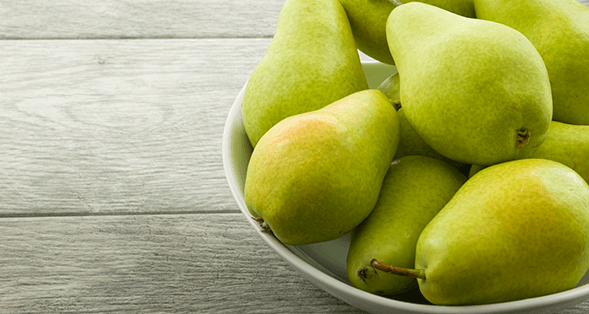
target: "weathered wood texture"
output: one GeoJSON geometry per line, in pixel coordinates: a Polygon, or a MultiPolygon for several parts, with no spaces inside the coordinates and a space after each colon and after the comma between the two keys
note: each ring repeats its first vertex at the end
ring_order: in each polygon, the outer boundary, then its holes
{"type": "Polygon", "coordinates": [[[81,1],[77,0],[31,1],[22,0],[16,1],[2,0],[0,4],[0,39],[86,39],[109,38],[115,39],[128,38],[232,38],[271,37],[274,33],[278,16],[285,0],[266,0],[254,1],[232,0],[218,1],[200,0],[111,0],[81,1]]]}
{"type": "Polygon", "coordinates": [[[82,217],[0,218],[0,253],[0,313],[188,313],[360,313],[362,312],[333,297],[304,279],[265,244],[241,214],[208,214],[204,215],[149,215],[82,217]]]}
{"type": "MultiPolygon", "coordinates": [[[[264,243],[241,214],[194,214],[190,215],[152,215],[16,218],[0,218],[0,253],[0,313],[102,313],[106,312],[131,313],[357,313],[361,312],[321,290],[303,278],[264,243]]],[[[584,314],[589,312],[589,301],[557,312],[561,314],[584,314]]]]}
{"type": "Polygon", "coordinates": [[[223,128],[230,106],[270,43],[269,39],[207,39],[203,40],[3,41],[0,45],[0,95],[0,212],[0,216],[148,212],[198,212],[237,211],[226,181],[221,158],[221,144],[223,128]]]}

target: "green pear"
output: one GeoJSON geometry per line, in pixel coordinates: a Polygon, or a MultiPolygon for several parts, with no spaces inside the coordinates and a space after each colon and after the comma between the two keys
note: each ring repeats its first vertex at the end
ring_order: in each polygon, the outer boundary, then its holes
{"type": "Polygon", "coordinates": [[[396,154],[394,159],[398,159],[407,156],[415,155],[431,157],[442,160],[457,168],[461,168],[466,166],[464,163],[458,162],[445,157],[433,149],[417,134],[406,118],[403,110],[400,106],[400,78],[398,72],[396,72],[385,79],[378,88],[381,91],[395,104],[399,107],[397,111],[401,130],[400,139],[396,154]]]}
{"type": "MultiPolygon", "coordinates": [[[[545,62],[551,82],[554,111],[553,120],[573,124],[589,125],[589,66],[589,8],[575,0],[521,0],[517,1],[505,0],[466,0],[462,1],[448,0],[414,0],[433,5],[460,15],[497,22],[511,27],[519,31],[529,39],[539,52],[545,62]]],[[[383,10],[381,14],[391,11],[383,10]]]]}
{"type": "MultiPolygon", "coordinates": [[[[389,14],[395,7],[401,4],[401,1],[389,0],[339,0],[347,12],[354,36],[358,49],[367,55],[383,63],[391,64],[395,63],[388,47],[386,36],[386,25],[389,14]]],[[[474,16],[474,10],[472,7],[471,0],[448,1],[432,0],[432,5],[445,5],[450,10],[457,12],[457,14],[474,16]]]]}
{"type": "Polygon", "coordinates": [[[378,197],[384,177],[394,156],[399,141],[399,124],[396,111],[386,96],[377,90],[364,90],[345,97],[321,109],[288,117],[278,123],[265,134],[254,149],[247,169],[244,194],[245,202],[250,211],[259,215],[258,220],[271,230],[279,241],[291,245],[301,245],[333,240],[346,234],[362,222],[373,209],[378,197]]]}
{"type": "Polygon", "coordinates": [[[420,156],[407,156],[393,161],[385,177],[378,200],[372,212],[351,234],[351,241],[347,257],[347,272],[350,282],[359,289],[381,295],[398,295],[418,286],[416,279],[387,274],[377,274],[370,266],[371,260],[375,258],[383,262],[403,267],[412,268],[415,263],[415,249],[417,240],[422,230],[429,222],[447,203],[466,180],[464,175],[448,164],[437,159],[420,156]]]}
{"type": "Polygon", "coordinates": [[[396,6],[388,0],[339,0],[346,12],[348,16],[354,38],[358,49],[367,55],[381,62],[389,64],[395,64],[388,47],[386,37],[386,22],[390,13],[396,6]]]}
{"type": "Polygon", "coordinates": [[[439,159],[447,163],[456,168],[462,168],[466,166],[466,164],[448,158],[442,155],[429,146],[415,131],[407,119],[402,108],[400,108],[397,112],[399,119],[401,132],[400,139],[396,154],[394,159],[398,159],[406,156],[410,156],[414,155],[423,156],[439,159]]]}
{"type": "Polygon", "coordinates": [[[415,269],[400,268],[375,260],[371,264],[374,268],[391,273],[415,276],[424,297],[434,304],[451,305],[483,304],[509,301],[552,294],[574,288],[589,269],[589,185],[573,170],[560,163],[544,159],[521,159],[493,165],[478,172],[459,189],[454,196],[423,230],[417,241],[415,269]]]}
{"type": "Polygon", "coordinates": [[[400,99],[406,118],[420,137],[437,152],[450,159],[469,164],[487,165],[514,159],[543,142],[552,117],[552,97],[547,71],[542,58],[527,38],[513,28],[494,22],[463,17],[431,5],[417,2],[411,2],[397,7],[391,12],[387,24],[387,39],[400,76],[400,99]]]}
{"type": "MultiPolygon", "coordinates": [[[[589,182],[589,125],[575,125],[552,121],[547,134],[545,142],[535,150],[528,153],[524,158],[540,158],[547,159],[559,162],[569,167],[578,173],[585,181],[589,182]]],[[[480,170],[484,167],[475,164],[470,171],[470,177],[480,170]]]]}
{"type": "Polygon", "coordinates": [[[589,8],[574,0],[522,0],[518,1],[504,0],[474,0],[477,18],[498,22],[509,26],[521,32],[532,42],[544,60],[550,79],[552,90],[554,113],[553,120],[573,124],[589,125],[589,8]]]}
{"type": "Polygon", "coordinates": [[[346,12],[337,0],[287,0],[284,5],[278,20],[275,35],[266,53],[254,70],[247,83],[242,102],[242,114],[245,131],[254,147],[265,132],[281,120],[289,116],[319,109],[352,93],[369,88],[363,71],[346,12]]]}
{"type": "MultiPolygon", "coordinates": [[[[517,1],[507,0],[408,0],[403,2],[420,2],[432,5],[462,16],[493,21],[512,27],[527,37],[539,52],[545,63],[551,82],[554,111],[552,120],[573,124],[589,125],[589,59],[589,8],[575,0],[521,0],[517,1]]],[[[384,0],[340,0],[348,13],[356,40],[361,51],[382,62],[393,63],[386,55],[385,41],[386,35],[382,26],[395,6],[384,0]]]]}
{"type": "Polygon", "coordinates": [[[474,18],[476,17],[475,6],[472,0],[406,0],[402,3],[416,2],[420,2],[435,6],[456,14],[466,17],[474,18]]]}

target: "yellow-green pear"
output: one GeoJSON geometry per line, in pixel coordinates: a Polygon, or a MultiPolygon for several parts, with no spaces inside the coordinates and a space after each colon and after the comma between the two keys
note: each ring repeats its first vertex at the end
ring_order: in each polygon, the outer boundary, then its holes
{"type": "Polygon", "coordinates": [[[399,123],[395,109],[386,96],[377,90],[364,90],[345,97],[321,109],[288,117],[278,123],[265,134],[254,149],[247,169],[244,195],[246,205],[274,234],[278,240],[290,245],[301,245],[332,240],[343,236],[363,221],[373,209],[378,197],[384,177],[394,156],[399,141],[399,123]]]}
{"type": "Polygon", "coordinates": [[[417,240],[422,230],[429,222],[447,203],[466,180],[465,176],[452,166],[438,159],[420,156],[407,156],[393,161],[385,177],[377,203],[370,215],[351,233],[351,242],[347,257],[347,272],[349,280],[355,287],[375,294],[391,296],[400,294],[418,286],[416,279],[383,273],[377,273],[370,265],[372,259],[377,259],[383,262],[401,267],[413,268],[415,261],[415,249],[417,240]]]}
{"type": "Polygon", "coordinates": [[[265,132],[281,120],[289,116],[319,109],[352,93],[369,88],[363,71],[353,36],[346,13],[338,0],[287,0],[284,5],[279,17],[274,37],[266,53],[254,70],[247,83],[242,102],[242,114],[245,131],[254,147],[265,132]]]}
{"type": "Polygon", "coordinates": [[[388,16],[395,6],[388,0],[339,0],[347,13],[355,40],[358,49],[367,55],[381,62],[394,65],[394,61],[389,50],[386,39],[386,21],[388,16]]]}
{"type": "MultiPolygon", "coordinates": [[[[347,12],[358,49],[367,55],[381,62],[389,64],[395,64],[388,47],[386,36],[386,24],[389,14],[396,6],[401,5],[401,1],[395,0],[339,0],[347,12]]],[[[471,0],[455,0],[451,1],[445,0],[430,0],[432,5],[445,5],[447,9],[462,15],[474,17],[474,10],[472,7],[471,0]]]]}
{"type": "MultiPolygon", "coordinates": [[[[403,3],[418,2],[432,5],[462,16],[498,22],[515,29],[528,38],[538,51],[546,65],[551,83],[554,111],[553,120],[573,124],[589,125],[589,63],[589,7],[574,0],[433,0],[407,0],[403,3]]],[[[386,35],[382,27],[394,7],[388,0],[340,0],[348,13],[355,36],[361,51],[382,62],[395,63],[389,59],[384,60],[386,35]]]]}
{"type": "Polygon", "coordinates": [[[553,120],[573,124],[589,125],[589,66],[589,8],[575,0],[521,0],[517,1],[507,0],[409,0],[404,2],[417,1],[433,5],[460,15],[497,22],[513,28],[517,30],[527,37],[540,53],[546,65],[551,83],[554,111],[553,120]]]}
{"type": "Polygon", "coordinates": [[[532,42],[544,60],[550,79],[552,91],[554,111],[553,120],[573,124],[589,125],[589,8],[574,0],[522,0],[518,1],[506,0],[474,0],[476,14],[477,18],[498,22],[509,26],[521,32],[532,42]]]}
{"type": "Polygon", "coordinates": [[[457,168],[464,168],[466,164],[452,160],[440,154],[429,146],[415,131],[407,120],[403,110],[400,106],[400,78],[398,72],[387,77],[379,86],[378,89],[384,93],[391,101],[399,107],[397,111],[401,130],[399,144],[394,159],[398,159],[407,156],[416,155],[430,157],[442,160],[457,168]]]}
{"type": "Polygon", "coordinates": [[[521,159],[494,165],[482,170],[469,179],[423,230],[417,241],[415,269],[399,269],[378,260],[371,262],[374,268],[391,273],[409,274],[416,277],[423,296],[433,304],[450,305],[485,304],[518,300],[561,292],[575,287],[589,268],[589,186],[575,171],[560,163],[544,159],[521,159]]]}
{"type": "MultiPolygon", "coordinates": [[[[589,182],[589,125],[575,125],[552,121],[551,123],[544,143],[535,150],[530,152],[523,157],[526,158],[540,158],[547,159],[559,162],[569,167],[578,173],[585,181],[589,182]]],[[[470,171],[470,177],[477,172],[484,167],[475,164],[470,171]]]]}
{"type": "Polygon", "coordinates": [[[529,40],[519,32],[500,23],[463,17],[431,5],[417,2],[411,2],[397,7],[391,12],[387,24],[387,37],[390,50],[395,60],[400,79],[400,102],[409,123],[421,138],[437,152],[450,159],[468,164],[487,165],[514,159],[543,142],[552,117],[552,102],[551,89],[546,68],[541,57],[529,40]]]}

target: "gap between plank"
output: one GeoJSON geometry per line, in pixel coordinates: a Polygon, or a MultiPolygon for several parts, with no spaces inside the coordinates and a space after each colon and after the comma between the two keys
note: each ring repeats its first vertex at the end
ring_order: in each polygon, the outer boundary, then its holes
{"type": "Polygon", "coordinates": [[[0,214],[0,219],[13,218],[39,218],[62,217],[72,217],[95,216],[140,216],[151,215],[155,216],[157,215],[161,216],[166,215],[199,215],[206,214],[204,215],[217,214],[241,214],[241,210],[235,209],[237,210],[222,210],[200,211],[196,212],[187,210],[160,212],[141,212],[119,213],[112,213],[108,212],[104,213],[94,213],[90,212],[86,213],[82,212],[47,213],[38,213],[30,214],[26,213],[4,214],[0,214]]]}
{"type": "Polygon", "coordinates": [[[264,39],[273,38],[273,33],[272,35],[256,36],[214,36],[192,37],[179,36],[175,37],[171,36],[140,37],[126,36],[98,37],[50,37],[46,38],[28,37],[0,37],[0,41],[4,40],[9,41],[23,41],[27,40],[32,41],[63,40],[174,40],[183,39],[187,40],[214,39],[264,39]]]}

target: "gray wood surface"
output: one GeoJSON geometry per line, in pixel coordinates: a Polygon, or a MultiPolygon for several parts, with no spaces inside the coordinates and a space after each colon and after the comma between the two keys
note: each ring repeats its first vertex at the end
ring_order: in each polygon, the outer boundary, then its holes
{"type": "MultiPolygon", "coordinates": [[[[223,128],[230,106],[270,43],[283,0],[192,0],[86,1],[66,0],[44,1],[0,1],[0,224],[0,313],[362,313],[309,283],[261,240],[238,209],[226,182],[221,159],[221,141],[223,128]]],[[[589,301],[561,311],[558,314],[588,314],[589,301]]]]}
{"type": "Polygon", "coordinates": [[[2,0],[0,4],[0,39],[91,39],[166,38],[247,38],[272,37],[284,0],[263,0],[259,1],[225,0],[221,1],[199,0],[102,0],[89,1],[69,0],[43,1],[18,1],[2,0]]]}
{"type": "Polygon", "coordinates": [[[221,159],[221,141],[224,123],[233,101],[269,45],[270,39],[247,39],[91,40],[31,40],[3,41],[0,47],[0,67],[4,74],[0,78],[0,144],[3,148],[0,152],[0,216],[153,212],[201,212],[236,211],[235,203],[228,189],[221,159]]]}
{"type": "Polygon", "coordinates": [[[332,297],[301,277],[285,262],[279,259],[254,231],[240,214],[208,214],[204,215],[156,215],[17,218],[8,218],[0,220],[0,232],[3,236],[0,246],[0,313],[77,313],[100,312],[138,313],[329,313],[362,313],[332,297]]]}

